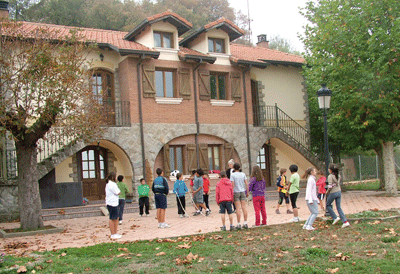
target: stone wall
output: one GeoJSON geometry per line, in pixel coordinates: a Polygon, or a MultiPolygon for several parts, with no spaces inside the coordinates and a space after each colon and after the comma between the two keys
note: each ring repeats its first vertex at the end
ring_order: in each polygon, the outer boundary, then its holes
{"type": "Polygon", "coordinates": [[[0,185],[0,222],[6,222],[14,220],[18,218],[19,218],[18,199],[18,189],[16,185],[0,185]]]}

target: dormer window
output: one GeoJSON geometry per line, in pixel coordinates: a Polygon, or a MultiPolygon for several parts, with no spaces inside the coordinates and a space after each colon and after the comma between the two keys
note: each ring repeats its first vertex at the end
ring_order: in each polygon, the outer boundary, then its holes
{"type": "Polygon", "coordinates": [[[164,32],[154,31],[154,45],[155,47],[166,48],[173,48],[173,33],[164,32]]]}
{"type": "Polygon", "coordinates": [[[209,38],[208,40],[208,44],[209,52],[222,53],[226,53],[225,48],[225,43],[224,39],[216,38],[209,38]]]}

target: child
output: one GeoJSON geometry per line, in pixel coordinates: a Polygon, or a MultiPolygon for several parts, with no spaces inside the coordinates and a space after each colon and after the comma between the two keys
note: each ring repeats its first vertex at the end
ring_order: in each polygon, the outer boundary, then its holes
{"type": "Polygon", "coordinates": [[[265,193],[266,183],[263,176],[261,169],[257,166],[254,166],[253,169],[249,185],[249,189],[252,193],[253,199],[253,203],[255,214],[256,219],[255,224],[255,226],[260,226],[260,211],[262,216],[262,221],[261,225],[266,225],[267,223],[267,216],[265,206],[265,193]]]}
{"type": "Polygon", "coordinates": [[[342,179],[339,174],[339,170],[338,166],[332,163],[329,166],[328,186],[326,207],[333,221],[334,226],[338,221],[342,220],[342,228],[350,226],[350,224],[347,219],[341,207],[341,190],[340,183],[342,179]],[[335,201],[337,210],[339,214],[339,218],[335,213],[332,206],[333,201],[335,201]]]}
{"type": "Polygon", "coordinates": [[[240,218],[241,220],[241,211],[242,209],[244,219],[243,228],[247,229],[248,228],[247,221],[247,216],[246,197],[248,197],[248,191],[247,193],[248,185],[248,184],[246,176],[243,172],[240,171],[240,165],[236,162],[233,167],[234,169],[234,174],[233,172],[230,176],[231,183],[232,182],[234,194],[234,203],[236,207],[237,223],[238,221],[237,229],[241,229],[240,218]]]}
{"type": "Polygon", "coordinates": [[[107,208],[109,212],[109,225],[111,233],[111,239],[117,239],[121,238],[121,235],[117,234],[118,222],[118,206],[120,190],[115,182],[116,180],[116,176],[115,172],[110,172],[108,176],[107,177],[107,181],[105,190],[106,198],[106,202],[107,208]]]}
{"type": "Polygon", "coordinates": [[[210,213],[209,209],[204,205],[203,194],[203,177],[204,173],[202,169],[201,168],[197,170],[193,182],[194,180],[193,191],[193,199],[195,204],[197,208],[197,210],[194,215],[195,216],[201,214],[199,209],[200,207],[205,209],[206,211],[206,215],[207,217],[210,213]]]}
{"type": "Polygon", "coordinates": [[[318,180],[316,183],[316,184],[318,191],[318,195],[317,195],[320,205],[322,211],[326,210],[325,209],[323,203],[324,197],[325,199],[326,187],[325,189],[326,183],[326,178],[323,171],[319,171],[318,174],[318,180]]]}
{"type": "Polygon", "coordinates": [[[183,182],[183,177],[182,173],[178,173],[176,176],[177,180],[175,181],[174,186],[173,192],[176,194],[176,198],[178,209],[178,213],[181,218],[184,217],[186,217],[185,210],[185,195],[188,190],[186,185],[184,181],[183,182]]]}
{"type": "Polygon", "coordinates": [[[139,205],[140,215],[142,218],[143,214],[143,209],[145,206],[145,212],[147,217],[149,214],[149,193],[150,189],[148,185],[146,183],[144,178],[141,178],[140,180],[140,184],[142,184],[138,187],[139,201],[139,205]]]}
{"type": "Polygon", "coordinates": [[[298,173],[297,174],[298,169],[298,165],[292,165],[288,168],[292,174],[290,178],[289,184],[288,187],[290,198],[291,203],[292,205],[294,217],[292,221],[294,222],[298,222],[301,220],[298,216],[298,209],[299,209],[296,204],[297,199],[299,192],[300,177],[298,173]]]}
{"type": "Polygon", "coordinates": [[[219,212],[221,216],[222,224],[221,230],[224,231],[226,230],[225,221],[225,213],[228,213],[230,224],[230,229],[232,232],[235,228],[233,225],[233,212],[232,208],[233,194],[233,189],[232,185],[230,181],[226,176],[226,172],[225,171],[221,171],[220,176],[221,180],[217,183],[216,188],[216,201],[220,208],[219,212]]]}
{"type": "Polygon", "coordinates": [[[282,168],[280,171],[280,175],[277,179],[277,184],[278,188],[279,198],[276,211],[276,214],[280,214],[279,208],[282,204],[284,198],[285,202],[287,210],[287,214],[291,214],[293,213],[289,208],[289,200],[287,187],[286,182],[286,174],[287,170],[286,168],[282,168]]]}
{"type": "MultiPolygon", "coordinates": [[[[194,179],[196,172],[196,170],[192,170],[190,178],[190,186],[189,184],[190,193],[194,194],[193,193],[194,179]]],[[[193,204],[195,211],[196,212],[198,208],[197,208],[195,203],[193,204]]],[[[200,210],[201,212],[201,207],[200,210]]]]}
{"type": "Polygon", "coordinates": [[[303,227],[303,229],[310,230],[308,231],[314,230],[316,229],[312,226],[318,214],[318,199],[316,193],[316,171],[314,167],[309,167],[306,171],[303,177],[304,178],[308,178],[307,183],[306,192],[306,196],[305,198],[306,202],[311,214],[305,223],[303,227]]]}
{"type": "Polygon", "coordinates": [[[211,211],[209,207],[209,189],[210,183],[209,178],[207,174],[204,174],[203,177],[203,199],[206,207],[211,211]]]}
{"type": "Polygon", "coordinates": [[[121,225],[122,223],[124,207],[125,203],[126,193],[130,193],[129,192],[127,185],[123,182],[124,176],[120,175],[117,178],[118,182],[117,185],[120,190],[119,199],[118,211],[119,217],[119,224],[121,225]]]}
{"type": "Polygon", "coordinates": [[[161,168],[157,168],[156,173],[159,176],[153,180],[152,190],[155,196],[155,203],[157,211],[158,228],[168,228],[171,226],[166,223],[165,222],[165,217],[167,205],[167,196],[169,192],[169,189],[168,184],[166,180],[163,176],[163,171],[161,168]]]}

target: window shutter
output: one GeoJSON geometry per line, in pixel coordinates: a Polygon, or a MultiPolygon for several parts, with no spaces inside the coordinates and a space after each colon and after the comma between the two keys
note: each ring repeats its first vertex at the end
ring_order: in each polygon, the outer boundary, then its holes
{"type": "Polygon", "coordinates": [[[184,99],[190,100],[191,98],[191,94],[190,75],[190,69],[188,68],[180,68],[179,71],[179,88],[180,96],[184,99]]]}
{"type": "Polygon", "coordinates": [[[191,174],[191,171],[195,169],[197,169],[197,165],[196,150],[196,145],[194,144],[187,144],[187,146],[188,162],[189,173],[191,174]]]}
{"type": "Polygon", "coordinates": [[[199,94],[200,100],[209,100],[211,99],[210,84],[210,75],[209,71],[205,70],[199,70],[199,94]]]}
{"type": "Polygon", "coordinates": [[[143,96],[147,98],[154,98],[156,94],[155,83],[155,67],[153,66],[143,66],[143,75],[142,84],[143,82],[142,88],[143,92],[143,96]]]}
{"type": "Polygon", "coordinates": [[[229,168],[228,163],[229,160],[234,158],[234,147],[233,143],[225,143],[224,145],[224,149],[225,165],[226,165],[225,168],[227,169],[229,168]]]}
{"type": "Polygon", "coordinates": [[[208,155],[208,145],[206,144],[199,144],[199,149],[200,163],[200,168],[206,173],[208,173],[209,164],[208,155]]]}
{"type": "Polygon", "coordinates": [[[168,177],[171,171],[170,168],[170,152],[169,145],[165,143],[163,151],[164,161],[163,165],[164,169],[164,176],[167,177],[168,177]]]}
{"type": "Polygon", "coordinates": [[[232,100],[240,102],[242,98],[242,90],[240,73],[234,72],[233,71],[230,75],[230,80],[231,94],[232,100]]]}

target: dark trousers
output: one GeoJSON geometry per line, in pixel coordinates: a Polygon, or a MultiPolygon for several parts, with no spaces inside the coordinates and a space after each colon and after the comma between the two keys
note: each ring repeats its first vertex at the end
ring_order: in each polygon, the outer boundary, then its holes
{"type": "Polygon", "coordinates": [[[209,195],[207,194],[203,194],[203,199],[205,204],[208,209],[209,209],[209,195]]]}
{"type": "Polygon", "coordinates": [[[145,213],[148,214],[149,214],[149,197],[140,197],[139,200],[139,205],[140,215],[143,215],[143,209],[145,205],[145,213]]]}
{"type": "Polygon", "coordinates": [[[123,214],[125,203],[125,199],[119,199],[118,212],[118,218],[121,222],[123,218],[123,214]]]}
{"type": "Polygon", "coordinates": [[[178,214],[180,215],[181,214],[185,214],[185,211],[184,211],[186,207],[185,202],[185,196],[178,197],[178,195],[176,198],[178,210],[178,214]]]}

